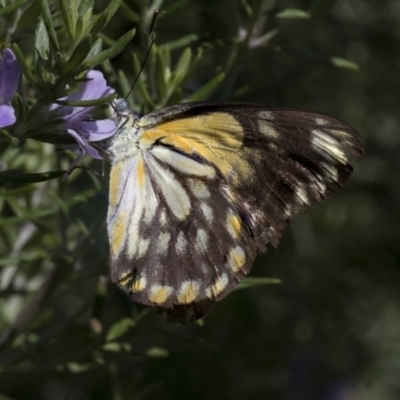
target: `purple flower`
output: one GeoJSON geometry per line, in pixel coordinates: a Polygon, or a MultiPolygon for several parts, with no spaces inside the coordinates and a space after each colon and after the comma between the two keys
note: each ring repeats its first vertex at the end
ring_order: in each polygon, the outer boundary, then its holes
{"type": "MultiPolygon", "coordinates": [[[[54,104],[50,107],[50,110],[56,110],[65,121],[58,128],[66,130],[76,140],[83,155],[87,153],[93,158],[98,159],[102,158],[98,151],[88,143],[106,139],[113,135],[116,131],[117,125],[112,119],[98,120],[91,120],[90,110],[94,107],[81,107],[61,106],[54,104]]],[[[58,100],[69,101],[82,101],[93,100],[110,95],[115,91],[112,88],[108,87],[102,73],[91,69],[86,76],[88,80],[80,85],[76,91],[69,95],[58,100]]]]}
{"type": "Polygon", "coordinates": [[[13,107],[10,104],[10,102],[16,92],[21,71],[20,65],[11,49],[5,48],[2,52],[0,59],[0,128],[6,127],[15,123],[16,119],[13,107]]]}

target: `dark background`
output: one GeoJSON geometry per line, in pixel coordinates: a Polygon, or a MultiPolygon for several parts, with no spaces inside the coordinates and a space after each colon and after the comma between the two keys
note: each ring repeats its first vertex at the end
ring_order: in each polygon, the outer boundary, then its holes
{"type": "MultiPolygon", "coordinates": [[[[82,242],[86,226],[91,236],[77,258],[53,257],[51,262],[22,260],[17,266],[26,279],[20,284],[5,285],[6,267],[2,269],[3,288],[8,288],[0,299],[3,303],[0,329],[9,329],[19,311],[30,302],[53,269],[67,271],[19,337],[1,350],[0,391],[8,399],[170,399],[389,400],[400,399],[400,220],[399,152],[400,78],[400,4],[398,0],[284,1],[248,1],[250,8],[264,7],[266,19],[256,18],[254,39],[276,28],[277,35],[264,45],[244,48],[234,42],[239,30],[251,25],[245,1],[200,1],[164,2],[160,8],[169,11],[159,17],[156,27],[157,44],[161,45],[191,34],[198,36],[190,45],[195,50],[203,46],[203,57],[196,70],[184,83],[183,98],[221,71],[227,71],[227,77],[209,98],[248,101],[324,112],[350,123],[362,134],[366,153],[345,187],[332,198],[296,218],[279,247],[258,258],[251,276],[280,278],[282,283],[237,290],[215,306],[203,323],[186,326],[169,325],[155,312],[133,304],[107,280],[108,249],[104,223],[100,222],[94,233],[91,229],[92,221],[104,219],[107,201],[107,179],[81,172],[64,191],[64,201],[95,188],[95,195],[87,202],[76,203],[62,216],[66,253],[82,242]],[[112,326],[123,318],[133,318],[135,324],[115,341],[106,343],[105,337],[112,326]],[[312,11],[310,19],[280,19],[275,15],[288,7],[312,11]],[[331,63],[334,56],[349,60],[360,67],[340,68],[331,63]],[[34,278],[40,279],[37,287],[27,284],[34,278]]],[[[127,12],[118,12],[105,33],[115,39],[135,24],[127,18],[127,12]]],[[[32,247],[46,252],[46,243],[51,247],[54,225],[46,219],[40,229],[40,239],[29,241],[32,247]]],[[[130,47],[142,60],[148,38],[143,26],[130,47]]],[[[130,68],[131,57],[129,50],[114,60],[114,68],[130,68]]],[[[126,2],[134,10],[144,9],[146,2],[126,2]]],[[[172,65],[183,50],[184,46],[172,51],[172,65]]]]}

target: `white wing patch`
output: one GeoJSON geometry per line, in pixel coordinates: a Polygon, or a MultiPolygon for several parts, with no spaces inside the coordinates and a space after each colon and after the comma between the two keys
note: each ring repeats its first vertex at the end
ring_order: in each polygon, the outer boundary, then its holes
{"type": "Polygon", "coordinates": [[[207,252],[207,248],[208,240],[209,239],[208,234],[205,230],[200,228],[200,230],[199,228],[196,235],[195,244],[196,250],[200,253],[205,253],[207,252]]]}
{"type": "Polygon", "coordinates": [[[216,280],[210,287],[206,288],[206,295],[207,297],[212,298],[217,297],[227,286],[229,282],[228,275],[225,273],[218,278],[216,280]]]}
{"type": "Polygon", "coordinates": [[[208,223],[212,223],[214,218],[214,214],[213,210],[207,203],[203,202],[202,204],[201,202],[200,208],[208,223]]]}
{"type": "Polygon", "coordinates": [[[181,284],[177,297],[179,302],[183,304],[188,304],[196,300],[199,294],[200,290],[200,286],[201,282],[200,281],[188,280],[189,281],[185,281],[181,284]]]}
{"type": "Polygon", "coordinates": [[[164,232],[159,235],[157,242],[157,252],[161,255],[166,255],[166,254],[168,250],[171,238],[171,236],[169,232],[164,232]]]}
{"type": "Polygon", "coordinates": [[[213,168],[207,165],[198,162],[188,157],[164,147],[160,146],[156,146],[152,148],[151,153],[153,155],[158,159],[166,163],[175,169],[187,175],[191,175],[201,177],[205,177],[212,178],[215,176],[215,172],[213,168]]]}
{"type": "Polygon", "coordinates": [[[179,220],[183,220],[190,214],[191,206],[189,197],[185,189],[179,181],[175,177],[173,173],[162,167],[156,159],[151,156],[146,157],[147,164],[156,182],[157,186],[161,191],[163,197],[169,208],[175,217],[179,220]]]}
{"type": "Polygon", "coordinates": [[[165,303],[166,300],[170,297],[173,292],[173,287],[166,285],[153,285],[150,290],[150,292],[149,299],[153,302],[157,304],[160,304],[165,303]]]}
{"type": "Polygon", "coordinates": [[[338,141],[332,137],[326,134],[320,130],[312,130],[311,135],[312,133],[311,139],[314,149],[323,154],[328,154],[335,159],[336,159],[344,164],[347,162],[347,158],[345,154],[341,149],[341,147],[338,141]]]}
{"type": "Polygon", "coordinates": [[[181,231],[178,236],[176,242],[175,250],[177,254],[183,254],[186,250],[188,243],[183,232],[181,231]]]}
{"type": "Polygon", "coordinates": [[[199,199],[208,199],[211,195],[205,183],[200,180],[194,179],[188,179],[187,182],[189,188],[194,196],[199,199]]]}

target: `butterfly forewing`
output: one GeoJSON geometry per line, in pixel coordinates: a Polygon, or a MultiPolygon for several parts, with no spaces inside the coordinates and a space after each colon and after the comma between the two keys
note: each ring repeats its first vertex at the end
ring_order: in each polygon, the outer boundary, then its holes
{"type": "Polygon", "coordinates": [[[294,216],[337,191],[345,182],[352,170],[347,158],[350,154],[359,159],[363,150],[359,136],[349,125],[325,115],[293,110],[273,109],[254,104],[189,103],[166,108],[139,119],[121,117],[120,129],[109,148],[112,161],[108,223],[111,252],[111,278],[128,289],[135,301],[165,310],[172,320],[196,319],[205,314],[213,302],[222,298],[234,289],[252,267],[257,251],[264,251],[267,243],[277,246],[283,231],[294,216]]]}

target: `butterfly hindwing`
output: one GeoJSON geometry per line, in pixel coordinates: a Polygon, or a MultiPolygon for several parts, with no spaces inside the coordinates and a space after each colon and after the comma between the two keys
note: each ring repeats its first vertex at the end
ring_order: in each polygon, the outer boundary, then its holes
{"type": "Polygon", "coordinates": [[[193,319],[205,314],[213,302],[222,298],[234,289],[252,267],[257,251],[264,251],[267,243],[278,245],[282,233],[294,216],[337,191],[345,182],[352,170],[347,158],[351,154],[359,158],[363,149],[358,135],[349,125],[328,116],[296,110],[272,109],[259,105],[236,103],[228,104],[203,102],[172,106],[152,113],[139,120],[129,118],[121,122],[121,127],[110,148],[112,163],[108,223],[111,251],[111,278],[129,290],[134,300],[166,311],[172,320],[193,319]]]}

